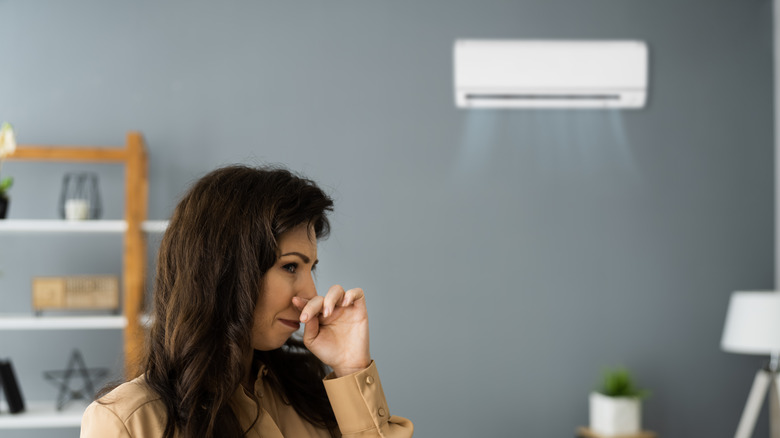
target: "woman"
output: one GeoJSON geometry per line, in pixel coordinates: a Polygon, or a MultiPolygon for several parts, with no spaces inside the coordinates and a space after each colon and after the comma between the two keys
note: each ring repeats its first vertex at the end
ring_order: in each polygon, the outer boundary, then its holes
{"type": "Polygon", "coordinates": [[[154,317],[142,376],[121,385],[89,406],[82,420],[81,437],[332,437],[411,437],[412,422],[390,414],[376,368],[370,358],[367,314],[364,293],[360,288],[346,290],[333,285],[324,296],[317,296],[312,274],[317,264],[317,240],[329,234],[327,212],[332,210],[333,201],[312,182],[282,169],[233,166],[216,170],[197,181],[176,207],[160,248],[154,299],[154,317]],[[302,342],[290,336],[304,323],[302,342]]]}

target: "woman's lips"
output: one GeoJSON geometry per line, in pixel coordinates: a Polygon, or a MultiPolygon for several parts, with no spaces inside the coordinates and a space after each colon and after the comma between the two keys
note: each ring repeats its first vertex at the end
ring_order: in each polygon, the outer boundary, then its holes
{"type": "Polygon", "coordinates": [[[295,330],[299,330],[300,325],[299,321],[295,320],[279,319],[280,322],[285,325],[295,330]]]}

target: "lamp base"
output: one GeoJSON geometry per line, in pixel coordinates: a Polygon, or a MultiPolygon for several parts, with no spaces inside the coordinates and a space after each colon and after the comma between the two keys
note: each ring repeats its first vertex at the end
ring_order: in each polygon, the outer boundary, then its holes
{"type": "Polygon", "coordinates": [[[734,438],[750,438],[752,434],[759,413],[768,389],[770,393],[769,401],[770,433],[770,438],[780,438],[780,372],[763,369],[758,371],[755,378],[734,438]]]}

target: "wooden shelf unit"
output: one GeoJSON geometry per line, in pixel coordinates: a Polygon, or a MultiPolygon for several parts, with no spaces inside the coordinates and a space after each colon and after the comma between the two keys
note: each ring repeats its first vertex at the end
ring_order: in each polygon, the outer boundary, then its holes
{"type": "Polygon", "coordinates": [[[1,221],[0,230],[24,232],[70,232],[74,231],[91,232],[124,232],[123,253],[123,316],[125,320],[124,333],[124,372],[127,378],[132,378],[138,375],[144,339],[144,331],[139,321],[143,303],[146,272],[146,243],[144,229],[159,232],[166,224],[159,222],[147,222],[148,188],[148,158],[142,134],[135,131],[126,133],[126,142],[124,146],[73,146],[19,145],[14,153],[6,159],[12,160],[88,162],[97,163],[119,163],[125,166],[125,204],[124,221],[86,221],[82,223],[76,223],[65,221],[1,221]]]}

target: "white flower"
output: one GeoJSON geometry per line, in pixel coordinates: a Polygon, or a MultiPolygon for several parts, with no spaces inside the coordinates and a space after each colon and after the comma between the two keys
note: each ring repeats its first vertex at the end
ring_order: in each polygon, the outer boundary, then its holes
{"type": "Polygon", "coordinates": [[[15,137],[12,125],[6,122],[4,122],[0,128],[0,159],[4,158],[12,154],[16,149],[16,144],[15,137]]]}

